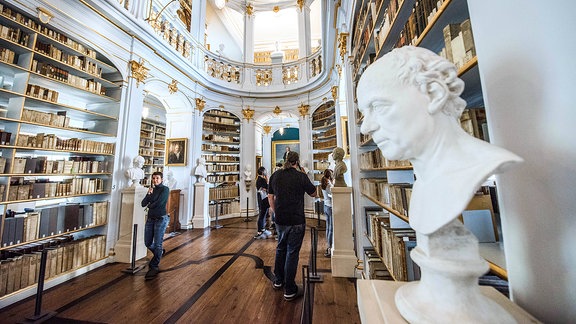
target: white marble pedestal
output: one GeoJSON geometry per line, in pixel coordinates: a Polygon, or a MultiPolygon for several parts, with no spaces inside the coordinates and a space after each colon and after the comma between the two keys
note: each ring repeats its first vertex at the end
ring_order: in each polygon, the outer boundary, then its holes
{"type": "MultiPolygon", "coordinates": [[[[360,316],[362,323],[378,324],[381,323],[391,323],[395,324],[402,323],[408,323],[401,315],[395,305],[395,296],[397,289],[409,283],[401,282],[378,280],[357,280],[357,297],[360,316]]],[[[541,323],[536,319],[520,307],[508,299],[495,289],[491,287],[481,286],[480,290],[483,295],[502,307],[519,323],[541,323]]],[[[439,313],[436,323],[454,323],[448,318],[442,318],[439,313]]]]}
{"type": "Polygon", "coordinates": [[[337,277],[355,277],[357,261],[358,260],[354,250],[352,218],[352,187],[332,187],[333,201],[333,242],[331,262],[332,276],[337,277]]]}
{"type": "Polygon", "coordinates": [[[208,210],[208,198],[209,200],[208,188],[204,182],[198,182],[194,184],[195,189],[194,196],[194,211],[192,221],[193,228],[198,229],[202,228],[206,228],[210,226],[210,216],[208,210]]]}
{"type": "Polygon", "coordinates": [[[136,249],[136,256],[135,261],[145,257],[147,252],[144,242],[145,212],[141,206],[141,202],[147,192],[147,188],[137,184],[137,186],[124,189],[121,192],[121,201],[120,220],[118,240],[114,248],[115,253],[114,262],[131,263],[132,259],[132,244],[134,225],[138,223],[136,249]]]}

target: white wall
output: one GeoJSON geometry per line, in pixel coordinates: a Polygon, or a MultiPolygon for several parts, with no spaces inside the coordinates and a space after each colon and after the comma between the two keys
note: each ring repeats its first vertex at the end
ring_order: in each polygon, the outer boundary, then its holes
{"type": "Polygon", "coordinates": [[[206,16],[206,23],[208,24],[207,31],[207,43],[210,44],[210,50],[215,53],[221,43],[225,45],[224,52],[225,57],[231,60],[242,62],[243,60],[242,48],[238,46],[236,42],[225,27],[224,24],[210,5],[207,5],[206,16]]]}
{"type": "Polygon", "coordinates": [[[572,323],[576,317],[576,133],[575,85],[576,65],[575,19],[576,3],[571,0],[561,0],[550,2],[468,0],[489,123],[492,143],[508,148],[525,159],[525,163],[511,172],[503,174],[498,180],[508,274],[513,300],[539,319],[549,323],[572,323]]]}

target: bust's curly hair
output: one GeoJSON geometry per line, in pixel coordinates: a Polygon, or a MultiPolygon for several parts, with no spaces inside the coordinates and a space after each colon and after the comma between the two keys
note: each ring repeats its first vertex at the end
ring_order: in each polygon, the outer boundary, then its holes
{"type": "Polygon", "coordinates": [[[449,97],[442,110],[446,115],[459,119],[466,105],[466,101],[460,97],[464,89],[465,84],[458,76],[458,72],[454,64],[444,58],[425,48],[410,46],[404,46],[393,50],[386,55],[398,69],[398,73],[397,77],[400,83],[404,85],[415,85],[421,93],[428,94],[427,88],[431,81],[436,81],[446,85],[449,91],[448,93],[449,97]]]}

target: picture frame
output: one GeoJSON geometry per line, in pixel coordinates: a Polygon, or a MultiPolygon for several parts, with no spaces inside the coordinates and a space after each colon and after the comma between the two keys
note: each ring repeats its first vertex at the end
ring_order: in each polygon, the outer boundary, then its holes
{"type": "Polygon", "coordinates": [[[165,155],[166,166],[187,166],[187,158],[188,138],[171,138],[166,140],[165,155]]]}
{"type": "Polygon", "coordinates": [[[272,170],[278,162],[284,164],[284,160],[283,157],[286,150],[286,147],[290,147],[291,151],[299,152],[299,140],[282,140],[278,141],[272,141],[272,170]]]}

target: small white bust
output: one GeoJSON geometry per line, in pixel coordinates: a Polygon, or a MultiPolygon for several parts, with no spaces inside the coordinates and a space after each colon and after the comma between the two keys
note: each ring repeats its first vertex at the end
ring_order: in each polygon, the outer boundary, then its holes
{"type": "Polygon", "coordinates": [[[245,167],[244,171],[244,175],[245,181],[251,181],[252,179],[252,168],[251,164],[246,164],[245,167]]]}
{"type": "Polygon", "coordinates": [[[145,177],[144,172],[142,168],[144,164],[144,159],[142,156],[138,156],[133,159],[133,165],[125,171],[125,175],[130,181],[129,186],[132,187],[138,186],[140,185],[140,181],[145,177]]]}
{"type": "Polygon", "coordinates": [[[168,170],[165,175],[164,179],[163,180],[163,184],[169,188],[170,189],[175,189],[177,184],[177,180],[173,177],[173,172],[170,170],[168,170]]]}
{"type": "Polygon", "coordinates": [[[197,182],[205,182],[205,179],[207,176],[206,162],[204,158],[201,157],[197,159],[197,164],[194,171],[194,174],[197,178],[197,182]]]}

